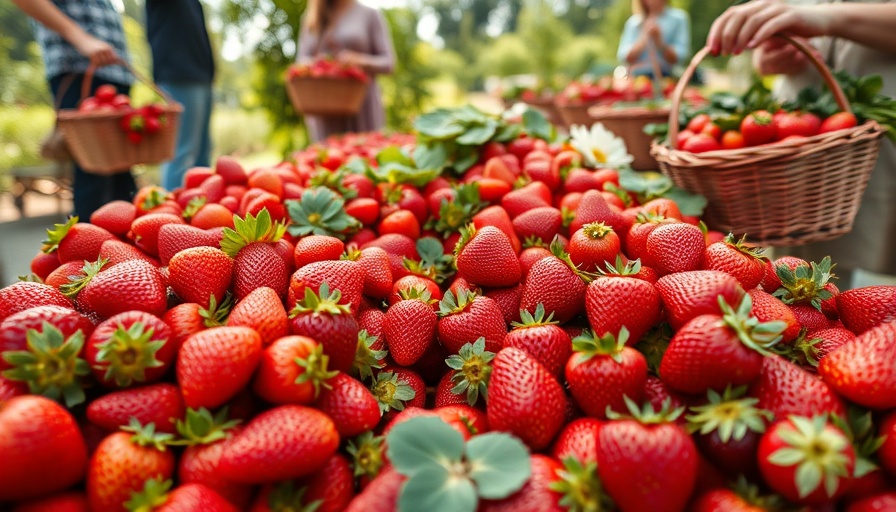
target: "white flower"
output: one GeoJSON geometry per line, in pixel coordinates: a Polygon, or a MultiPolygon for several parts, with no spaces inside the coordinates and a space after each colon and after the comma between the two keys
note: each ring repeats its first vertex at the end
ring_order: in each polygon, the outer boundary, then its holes
{"type": "Polygon", "coordinates": [[[617,169],[630,164],[635,158],[627,152],[625,141],[599,123],[594,123],[590,130],[584,125],[574,125],[570,126],[571,144],[583,157],[587,166],[593,168],[608,168],[617,169]]]}

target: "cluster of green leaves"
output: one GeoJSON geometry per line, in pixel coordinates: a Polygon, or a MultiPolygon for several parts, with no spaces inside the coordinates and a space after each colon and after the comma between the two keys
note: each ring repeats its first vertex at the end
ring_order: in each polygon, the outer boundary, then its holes
{"type": "Polygon", "coordinates": [[[677,203],[682,214],[693,216],[700,216],[707,204],[706,198],[700,195],[694,194],[674,185],[669,177],[661,174],[655,173],[638,172],[630,170],[620,170],[620,187],[636,195],[640,204],[661,197],[671,199],[677,203]]]}

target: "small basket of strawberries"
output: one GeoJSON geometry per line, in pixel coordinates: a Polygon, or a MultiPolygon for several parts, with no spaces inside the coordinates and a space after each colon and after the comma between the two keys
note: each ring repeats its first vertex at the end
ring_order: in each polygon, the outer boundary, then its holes
{"type": "Polygon", "coordinates": [[[103,175],[109,175],[127,171],[131,166],[139,164],[155,164],[171,159],[174,155],[179,119],[184,108],[151,82],[125,65],[137,79],[147,84],[164,102],[135,107],[128,95],[118,93],[114,86],[106,85],[98,87],[94,95],[89,95],[93,74],[96,68],[91,67],[86,71],[82,86],[81,101],[76,109],[63,109],[58,112],[57,125],[74,160],[87,172],[103,175]]]}
{"type": "Polygon", "coordinates": [[[357,114],[363,104],[370,78],[360,67],[340,63],[331,58],[322,58],[307,64],[294,64],[287,70],[286,83],[287,93],[296,111],[304,115],[331,116],[347,116],[357,114]]]}
{"type": "MultiPolygon", "coordinates": [[[[708,203],[704,219],[710,228],[746,236],[752,242],[773,246],[796,245],[832,239],[850,231],[864,191],[878,156],[880,141],[885,129],[875,121],[876,114],[862,115],[862,102],[879,100],[860,98],[854,94],[848,99],[837,79],[803,42],[784,37],[805,55],[819,71],[827,87],[823,101],[815,101],[813,105],[798,101],[782,104],[773,99],[765,87],[758,83],[741,97],[726,94],[713,99],[706,109],[682,116],[681,102],[684,85],[709,50],[705,48],[696,54],[673,93],[667,142],[653,144],[651,151],[663,172],[679,187],[707,198],[708,203]]],[[[881,122],[890,123],[896,115],[892,104],[887,109],[894,114],[881,122]]]]}

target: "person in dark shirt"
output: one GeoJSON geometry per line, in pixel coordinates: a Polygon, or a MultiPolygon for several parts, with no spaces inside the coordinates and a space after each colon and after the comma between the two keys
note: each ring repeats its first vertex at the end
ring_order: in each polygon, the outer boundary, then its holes
{"type": "Polygon", "coordinates": [[[198,0],[146,0],[146,32],[152,55],[154,81],[184,107],[178,132],[175,154],[172,160],[161,166],[161,185],[169,191],[182,186],[185,172],[191,167],[209,166],[211,141],[209,128],[213,102],[212,89],[215,67],[202,6],[198,0]]]}

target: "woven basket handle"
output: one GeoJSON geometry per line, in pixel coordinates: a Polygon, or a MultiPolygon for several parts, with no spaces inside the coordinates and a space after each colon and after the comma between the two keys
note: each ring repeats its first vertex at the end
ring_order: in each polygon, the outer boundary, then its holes
{"type": "MultiPolygon", "coordinates": [[[[842,111],[851,112],[850,105],[842,89],[826,64],[818,58],[807,43],[781,34],[775,36],[783,39],[795,47],[808,58],[819,72],[829,89],[833,93],[835,100],[842,111]]],[[[676,141],[679,130],[678,122],[680,105],[682,96],[699,63],[710,53],[710,47],[705,47],[696,53],[680,78],[672,94],[672,102],[669,117],[668,141],[676,141]]]]}
{"type": "MultiPolygon", "coordinates": [[[[122,60],[117,63],[124,67],[137,79],[149,87],[154,92],[163,99],[166,103],[171,104],[175,102],[171,96],[166,93],[153,82],[138,72],[126,62],[122,60]]],[[[84,79],[82,82],[81,95],[81,101],[89,97],[93,79],[97,66],[91,64],[85,72],[84,79]]]]}

